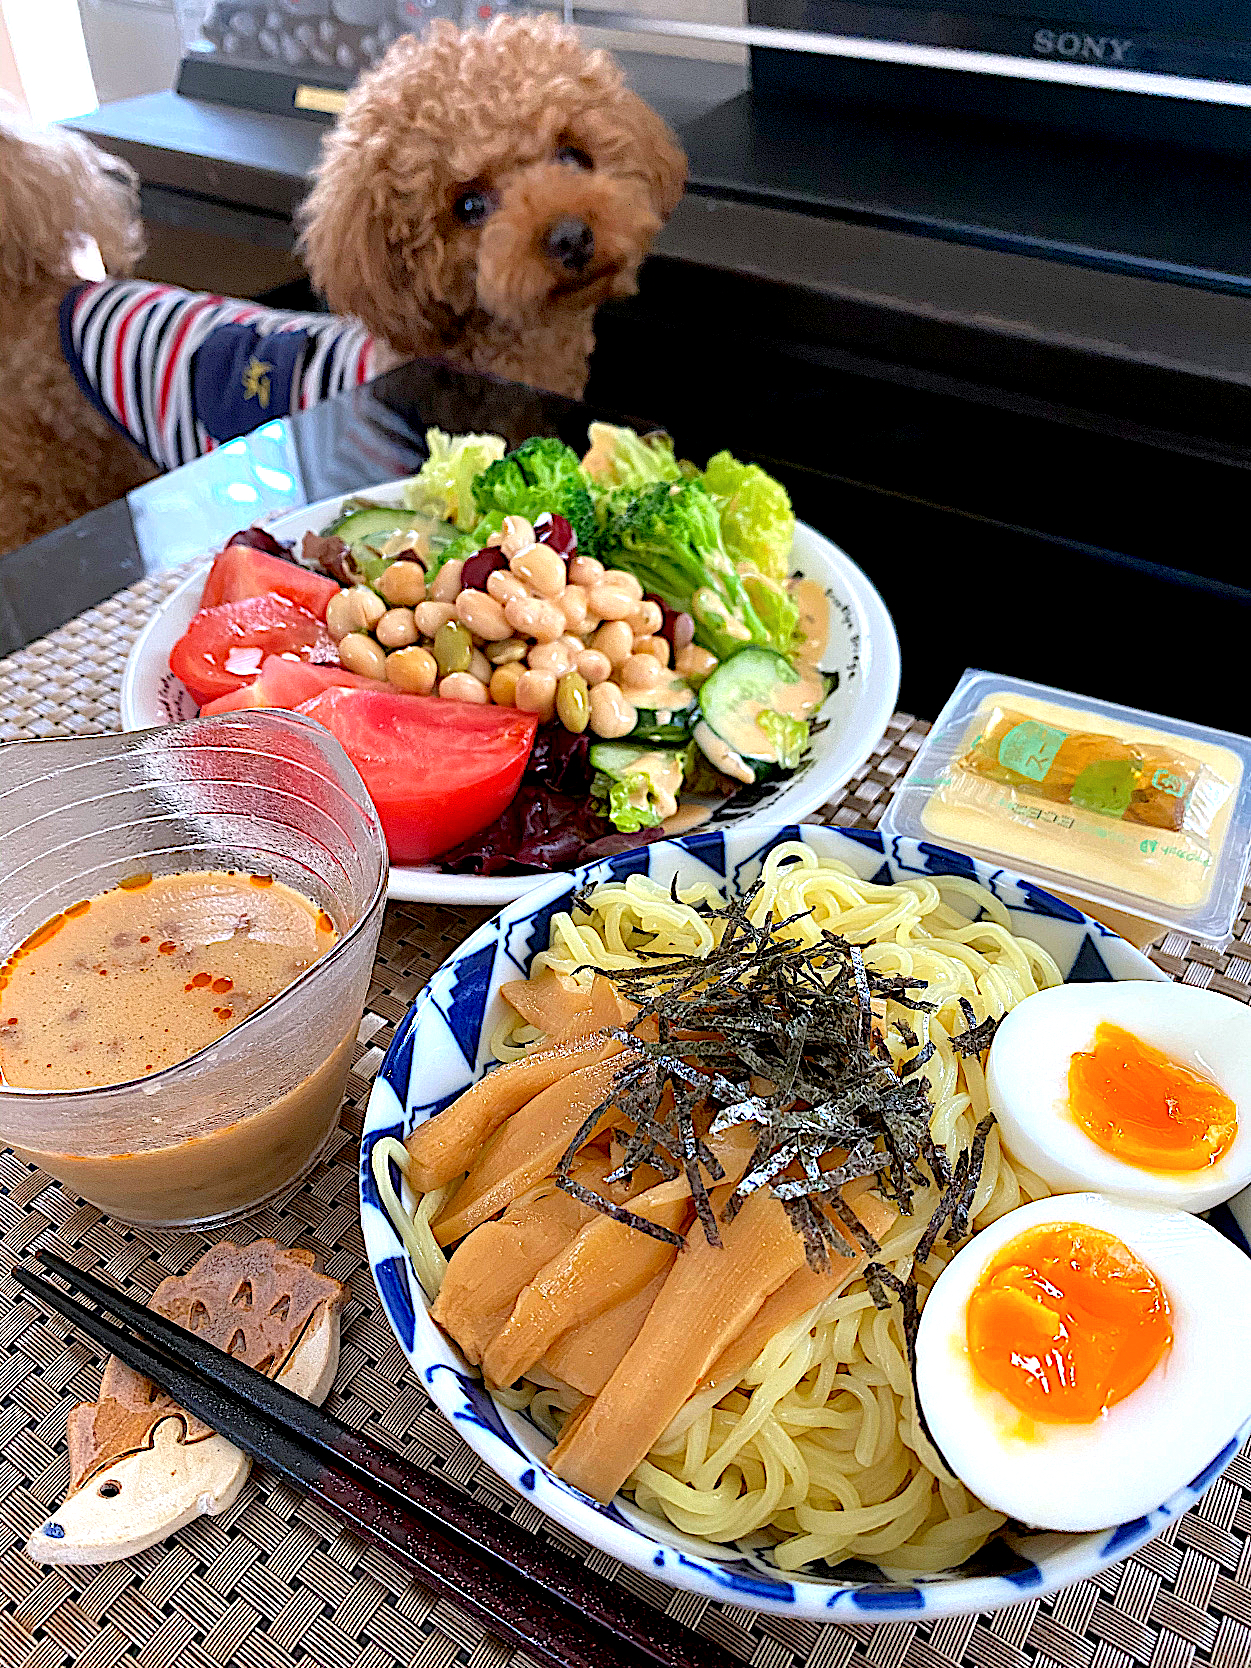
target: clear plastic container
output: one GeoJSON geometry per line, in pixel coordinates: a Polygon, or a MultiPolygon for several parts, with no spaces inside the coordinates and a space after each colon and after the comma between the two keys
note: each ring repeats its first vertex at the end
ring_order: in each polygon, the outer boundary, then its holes
{"type": "Polygon", "coordinates": [[[1212,943],[1228,936],[1236,919],[1251,852],[1251,739],[997,674],[966,670],[886,810],[881,829],[977,855],[1020,871],[1141,945],[1171,927],[1212,943]]]}
{"type": "Polygon", "coordinates": [[[133,1223],[170,1227],[219,1223],[245,1213],[288,1188],[316,1162],[335,1125],[370,979],[386,897],[387,853],[381,826],[363,784],[338,742],[320,725],[294,714],[257,710],[124,735],[14,744],[0,748],[0,960],[59,911],[142,870],[157,874],[217,870],[270,873],[327,911],[338,933],[336,943],[285,989],[207,1048],[178,1064],[129,1082],[95,1089],[43,1091],[0,1084],[0,1139],[108,1213],[133,1223]]]}

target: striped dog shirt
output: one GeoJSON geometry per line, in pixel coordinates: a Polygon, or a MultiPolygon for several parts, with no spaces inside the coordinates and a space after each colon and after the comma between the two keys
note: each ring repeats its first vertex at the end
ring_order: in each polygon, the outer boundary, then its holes
{"type": "Polygon", "coordinates": [[[375,375],[378,344],[362,325],[336,316],[277,311],[254,304],[143,281],[106,279],[77,286],[63,298],[60,313],[61,347],[77,382],[91,403],[161,468],[174,468],[270,420],[302,410],[375,375]]]}

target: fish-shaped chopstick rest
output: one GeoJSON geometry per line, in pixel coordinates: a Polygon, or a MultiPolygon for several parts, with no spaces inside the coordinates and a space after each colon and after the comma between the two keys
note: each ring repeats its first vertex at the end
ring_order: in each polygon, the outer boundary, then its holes
{"type": "MultiPolygon", "coordinates": [[[[161,1541],[200,1514],[219,1514],[234,1502],[248,1476],[249,1458],[116,1358],[108,1358],[96,1403],[77,1403],[67,1418],[72,1488],[62,1505],[28,1538],[26,1551],[43,1564],[98,1564],[122,1559],[161,1541]]],[[[348,1288],[314,1269],[313,1253],[262,1239],[242,1248],[227,1242],[213,1247],[184,1275],[167,1278],[154,1290],[148,1306],[319,1405],[333,1384],[339,1356],[339,1316],[348,1288]]]]}

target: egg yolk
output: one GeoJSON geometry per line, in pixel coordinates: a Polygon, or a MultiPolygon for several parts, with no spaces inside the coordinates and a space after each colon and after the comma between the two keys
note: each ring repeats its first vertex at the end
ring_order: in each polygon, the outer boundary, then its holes
{"type": "Polygon", "coordinates": [[[1167,1171],[1201,1170],[1217,1162],[1233,1143],[1237,1133],[1237,1109],[1234,1101],[1209,1079],[1172,1059],[1117,1025],[1100,1022],[1091,1051],[1073,1053],[1069,1068],[1069,1106],[1079,1125],[1102,1150],[1140,1168],[1167,1171]]]}
{"type": "Polygon", "coordinates": [[[1005,1245],[983,1271],[966,1307],[966,1333],[974,1372],[1024,1414],[1048,1423],[1090,1423],[1145,1382],[1173,1342],[1171,1311],[1165,1292],[1152,1271],[1117,1237],[1080,1223],[1048,1223],[1027,1231],[1005,1245]]]}

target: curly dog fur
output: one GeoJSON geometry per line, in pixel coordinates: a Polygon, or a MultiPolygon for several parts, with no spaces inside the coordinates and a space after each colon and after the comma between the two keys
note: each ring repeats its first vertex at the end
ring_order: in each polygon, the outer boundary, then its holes
{"type": "MultiPolygon", "coordinates": [[[[301,246],[311,277],[333,311],[357,317],[389,347],[389,363],[423,356],[576,397],[586,384],[595,310],[606,298],[633,293],[639,263],[684,190],[686,159],[666,124],[624,85],[620,69],[606,53],[584,49],[575,32],[548,19],[501,16],[479,33],[436,21],[422,38],[402,37],[350,94],[344,115],[327,136],[314,184],[301,212],[301,246]]],[[[78,279],[75,258],[94,241],[110,276],[130,275],[144,247],[135,174],[127,165],[64,129],[42,132],[0,108],[0,554],[126,493],[156,472],[84,399],[60,353],[58,303],[78,279]]]]}
{"type": "Polygon", "coordinates": [[[19,116],[0,108],[0,554],[126,493],[156,472],[83,398],[61,353],[57,311],[65,291],[78,281],[74,258],[93,240],[110,275],[129,275],[144,248],[136,179],[129,167],[66,130],[39,131],[19,116]]]}
{"type": "Polygon", "coordinates": [[[302,211],[302,249],[311,277],[333,311],[357,316],[401,358],[434,358],[575,397],[586,387],[595,309],[608,297],[633,294],[640,259],[683,193],[686,159],[665,122],[624,85],[620,69],[604,51],[587,51],[573,30],[547,19],[504,16],[479,33],[464,34],[449,22],[434,22],[423,38],[403,37],[354,89],[341,118],[326,140],[315,182],[302,211]],[[563,222],[590,228],[594,252],[574,271],[549,252],[544,237],[563,222]],[[456,204],[476,196],[487,211],[479,223],[467,223],[456,204]]]}

